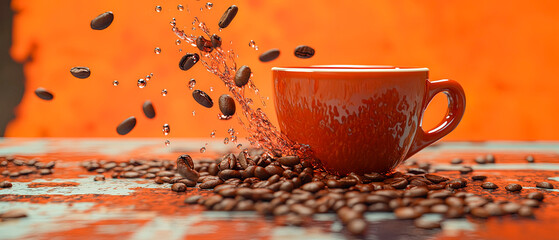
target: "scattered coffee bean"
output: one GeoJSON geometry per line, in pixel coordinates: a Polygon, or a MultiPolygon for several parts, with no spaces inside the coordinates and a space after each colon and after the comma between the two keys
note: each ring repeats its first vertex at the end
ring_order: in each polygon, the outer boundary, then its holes
{"type": "Polygon", "coordinates": [[[263,53],[259,56],[259,60],[262,62],[269,62],[278,58],[280,54],[280,50],[278,49],[271,49],[263,53]]]}
{"type": "Polygon", "coordinates": [[[363,175],[364,179],[370,182],[381,182],[385,180],[386,178],[387,177],[383,175],[378,173],[368,173],[370,174],[365,174],[363,175]]]}
{"type": "Polygon", "coordinates": [[[77,78],[84,79],[89,77],[90,75],[90,69],[87,67],[72,67],[70,71],[73,76],[77,78]]]}
{"type": "Polygon", "coordinates": [[[180,59],[179,64],[179,68],[184,71],[186,71],[193,67],[199,60],[200,58],[198,54],[196,53],[187,53],[180,59]]]}
{"type": "Polygon", "coordinates": [[[193,97],[196,102],[203,106],[207,108],[209,108],[213,107],[213,102],[209,95],[207,95],[204,91],[198,90],[194,90],[192,94],[193,97]]]}
{"type": "Polygon", "coordinates": [[[432,229],[441,228],[441,225],[439,221],[428,220],[423,218],[419,218],[414,221],[414,225],[419,228],[426,229],[432,229]]]}
{"type": "Polygon", "coordinates": [[[473,181],[474,180],[479,181],[484,181],[487,177],[488,176],[480,175],[475,175],[471,177],[473,181]]]}
{"type": "Polygon", "coordinates": [[[474,216],[480,218],[488,218],[490,215],[488,211],[485,208],[481,207],[476,207],[472,209],[471,209],[470,213],[474,216]]]}
{"type": "Polygon", "coordinates": [[[110,26],[114,19],[114,16],[112,12],[110,11],[109,11],[99,15],[91,21],[90,26],[93,30],[101,30],[105,29],[110,26]]]}
{"type": "Polygon", "coordinates": [[[0,188],[10,188],[12,187],[12,183],[11,183],[7,181],[2,181],[4,182],[0,182],[0,188]]]}
{"type": "Polygon", "coordinates": [[[285,166],[292,167],[300,163],[300,160],[298,156],[285,156],[278,159],[279,163],[285,166]]]}
{"type": "Polygon", "coordinates": [[[530,199],[526,199],[522,201],[522,205],[527,206],[534,208],[538,208],[540,205],[540,200],[530,199]]]}
{"type": "Polygon", "coordinates": [[[199,50],[205,52],[210,52],[213,50],[213,46],[211,41],[206,39],[202,36],[199,36],[196,40],[196,45],[199,50]]]}
{"type": "Polygon", "coordinates": [[[440,183],[448,180],[448,178],[433,174],[427,174],[426,173],[425,178],[428,180],[432,182],[438,184],[436,183],[440,183]]]}
{"type": "Polygon", "coordinates": [[[534,214],[533,211],[532,207],[526,206],[522,206],[518,211],[518,215],[524,217],[533,217],[534,214]]]}
{"type": "Polygon", "coordinates": [[[455,164],[454,165],[463,163],[463,159],[459,158],[455,158],[451,160],[451,164],[455,164]]]}
{"type": "Polygon", "coordinates": [[[533,199],[535,200],[542,201],[544,198],[544,194],[540,192],[532,192],[527,195],[528,200],[529,199],[533,199]]]}
{"type": "Polygon", "coordinates": [[[187,188],[187,186],[183,183],[174,183],[171,187],[172,191],[179,192],[185,192],[187,188]]]}
{"type": "Polygon", "coordinates": [[[219,179],[216,179],[212,180],[206,181],[200,184],[199,187],[202,189],[211,189],[223,183],[223,181],[219,179]]]}
{"type": "Polygon", "coordinates": [[[466,180],[462,178],[458,178],[460,179],[456,179],[449,181],[447,185],[452,188],[456,189],[461,188],[463,188],[467,186],[467,180],[466,180]]]}
{"type": "Polygon", "coordinates": [[[509,202],[510,203],[506,203],[501,206],[504,211],[509,214],[513,214],[517,213],[522,206],[521,205],[517,203],[509,202]]]}
{"type": "Polygon", "coordinates": [[[413,188],[404,192],[404,197],[418,198],[419,197],[426,197],[428,193],[429,190],[427,188],[423,187],[416,187],[414,188],[413,188]]]}
{"type": "Polygon", "coordinates": [[[411,168],[407,170],[408,172],[408,173],[417,175],[420,174],[426,174],[427,172],[426,170],[419,168],[411,168]]]}
{"type": "Polygon", "coordinates": [[[302,187],[301,185],[301,189],[306,191],[314,193],[317,192],[323,188],[324,188],[325,184],[323,182],[317,181],[319,182],[312,182],[305,184],[302,187]]]}
{"type": "Polygon", "coordinates": [[[363,235],[365,232],[367,225],[366,221],[360,218],[359,218],[351,220],[347,225],[347,228],[350,233],[354,235],[363,235]]]}
{"type": "Polygon", "coordinates": [[[99,175],[94,177],[94,181],[105,181],[105,176],[103,175],[99,175]]]}
{"type": "Polygon", "coordinates": [[[35,95],[41,99],[46,100],[52,100],[54,96],[53,95],[52,93],[47,90],[43,88],[40,87],[35,90],[35,95]]]}
{"type": "Polygon", "coordinates": [[[151,119],[155,117],[156,115],[156,113],[153,105],[151,101],[150,100],[146,100],[143,105],[142,107],[144,114],[146,117],[151,119]]]}
{"type": "Polygon", "coordinates": [[[530,163],[533,163],[535,160],[533,156],[531,155],[527,155],[529,156],[526,156],[525,160],[530,163]]]}
{"type": "Polygon", "coordinates": [[[486,159],[482,156],[479,156],[475,158],[474,161],[479,164],[485,164],[487,163],[486,159]]]}
{"type": "Polygon", "coordinates": [[[395,180],[394,182],[390,183],[390,187],[391,186],[397,189],[403,189],[408,185],[408,181],[404,178],[394,178],[395,180]]]}
{"type": "Polygon", "coordinates": [[[135,127],[136,123],[137,122],[135,117],[133,116],[131,116],[123,121],[117,126],[116,130],[119,135],[125,135],[129,133],[135,127]]]}
{"type": "Polygon", "coordinates": [[[472,168],[468,166],[464,166],[458,170],[461,174],[467,174],[473,172],[473,168],[472,168]]]}
{"type": "Polygon", "coordinates": [[[193,162],[191,157],[187,154],[183,154],[178,157],[176,162],[177,166],[177,172],[183,177],[192,181],[196,181],[199,179],[200,175],[195,169],[194,162],[193,162]]]}
{"type": "Polygon", "coordinates": [[[517,192],[522,190],[522,186],[518,184],[513,184],[515,183],[511,184],[510,184],[505,187],[506,190],[512,192],[517,192]]]}
{"type": "Polygon", "coordinates": [[[251,68],[245,65],[242,65],[237,71],[235,75],[234,81],[236,86],[238,87],[242,87],[247,84],[250,78],[252,71],[251,73],[251,68]]]}
{"type": "Polygon", "coordinates": [[[485,156],[485,159],[486,163],[495,163],[495,156],[493,154],[489,154],[485,156]]]}
{"type": "Polygon", "coordinates": [[[192,196],[191,196],[185,199],[184,202],[188,204],[194,204],[198,203],[198,201],[203,197],[199,195],[194,195],[192,196]]]}
{"type": "Polygon", "coordinates": [[[495,184],[491,182],[484,182],[481,186],[482,188],[487,189],[495,189],[499,187],[495,184]]]}
{"type": "Polygon", "coordinates": [[[220,19],[218,25],[221,28],[225,28],[229,25],[236,15],[238,11],[238,7],[236,5],[232,5],[226,10],[220,19]]]}
{"type": "Polygon", "coordinates": [[[415,210],[414,208],[410,207],[401,207],[394,210],[394,212],[395,216],[399,219],[415,219],[421,216],[422,214],[415,210]]]}
{"type": "Polygon", "coordinates": [[[295,56],[299,58],[306,59],[313,57],[315,53],[315,50],[311,47],[305,45],[301,45],[297,47],[296,46],[294,53],[295,56]]]}
{"type": "Polygon", "coordinates": [[[233,98],[230,96],[226,94],[224,94],[220,96],[219,101],[219,108],[223,115],[227,116],[231,116],[235,114],[236,108],[235,102],[233,98]]]}
{"type": "Polygon", "coordinates": [[[219,35],[213,34],[211,37],[211,41],[213,48],[216,48],[221,47],[222,43],[221,37],[217,36],[219,35]]]}
{"type": "Polygon", "coordinates": [[[553,189],[554,187],[551,183],[547,182],[538,182],[537,184],[536,182],[536,187],[539,188],[549,189],[553,189]]]}
{"type": "Polygon", "coordinates": [[[40,175],[47,175],[52,174],[52,170],[50,169],[40,169],[39,172],[40,175]]]}
{"type": "Polygon", "coordinates": [[[13,218],[20,218],[27,217],[27,211],[26,211],[22,209],[12,209],[0,214],[0,218],[8,219],[13,218]]]}

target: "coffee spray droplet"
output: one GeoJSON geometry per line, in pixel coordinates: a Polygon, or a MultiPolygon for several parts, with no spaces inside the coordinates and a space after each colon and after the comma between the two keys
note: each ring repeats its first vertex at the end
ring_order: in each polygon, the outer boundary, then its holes
{"type": "Polygon", "coordinates": [[[160,6],[156,6],[155,9],[156,12],[161,12],[162,11],[162,7],[160,6]]]}
{"type": "Polygon", "coordinates": [[[164,89],[161,91],[161,95],[163,96],[167,96],[167,91],[168,90],[164,89]]]}
{"type": "Polygon", "coordinates": [[[216,130],[213,130],[210,134],[211,138],[215,138],[216,130]]]}
{"type": "Polygon", "coordinates": [[[166,144],[164,145],[168,147],[170,144],[170,140],[168,139],[167,140],[166,139],[164,143],[166,144]]]}
{"type": "Polygon", "coordinates": [[[203,153],[207,150],[205,149],[207,148],[203,147],[201,148],[200,149],[200,153],[203,153]]]}
{"type": "Polygon", "coordinates": [[[113,86],[118,86],[119,85],[119,81],[118,80],[114,80],[113,82],[113,86]]]}
{"type": "Polygon", "coordinates": [[[191,90],[195,87],[196,83],[196,81],[193,77],[192,80],[191,78],[188,84],[190,90],[191,90]]]}
{"type": "Polygon", "coordinates": [[[137,83],[137,86],[140,88],[144,88],[147,84],[146,80],[142,79],[139,79],[137,83]]]}
{"type": "Polygon", "coordinates": [[[229,143],[229,139],[227,136],[224,140],[224,144],[228,144],[229,143]]]}
{"type": "Polygon", "coordinates": [[[165,136],[169,134],[170,132],[170,128],[169,124],[165,123],[163,126],[162,130],[165,136]]]}
{"type": "Polygon", "coordinates": [[[179,11],[183,11],[184,10],[184,6],[180,4],[177,6],[177,8],[179,11]]]}
{"type": "Polygon", "coordinates": [[[209,2],[207,2],[205,6],[209,11],[213,6],[213,3],[209,2]]]}
{"type": "Polygon", "coordinates": [[[161,53],[161,49],[158,47],[157,46],[154,50],[155,54],[160,54],[161,53]]]}

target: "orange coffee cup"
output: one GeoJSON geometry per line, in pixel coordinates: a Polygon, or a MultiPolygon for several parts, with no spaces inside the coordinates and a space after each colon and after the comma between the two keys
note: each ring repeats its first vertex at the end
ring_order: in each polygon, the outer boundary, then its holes
{"type": "Polygon", "coordinates": [[[427,146],[442,138],[456,128],[465,111],[465,95],[461,86],[455,81],[446,79],[434,81],[429,81],[427,68],[379,66],[328,65],[307,67],[272,68],[274,82],[276,111],[281,131],[291,139],[299,143],[309,145],[314,158],[320,161],[326,170],[335,174],[344,175],[353,172],[360,174],[375,172],[388,173],[405,160],[427,146]],[[430,101],[439,92],[446,93],[449,102],[447,114],[438,126],[428,131],[422,130],[422,116],[430,101]]]}

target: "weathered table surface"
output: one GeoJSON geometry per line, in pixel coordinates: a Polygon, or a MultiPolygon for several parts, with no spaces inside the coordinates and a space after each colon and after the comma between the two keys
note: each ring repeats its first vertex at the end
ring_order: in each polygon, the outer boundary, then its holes
{"type": "MultiPolygon", "coordinates": [[[[105,182],[92,181],[96,174],[88,172],[79,166],[80,162],[92,159],[123,161],[133,158],[149,159],[154,158],[174,160],[180,153],[191,153],[194,159],[214,158],[227,151],[239,151],[231,145],[223,145],[222,141],[200,140],[172,140],[171,146],[165,147],[161,139],[0,139],[0,156],[11,156],[45,162],[55,160],[57,164],[52,175],[41,176],[35,175],[12,178],[0,175],[0,181],[8,180],[14,184],[12,188],[0,189],[0,213],[12,209],[25,209],[29,217],[0,222],[0,239],[227,239],[335,239],[356,238],[345,231],[335,214],[317,214],[302,227],[278,226],[272,218],[261,216],[253,212],[208,212],[199,207],[183,204],[185,196],[201,190],[191,188],[185,193],[177,193],[169,190],[169,184],[157,185],[152,180],[138,179],[111,179],[109,173],[105,182]],[[207,153],[200,153],[199,149],[209,141],[207,153]]],[[[451,159],[459,157],[473,167],[475,174],[487,175],[489,180],[501,187],[491,193],[480,188],[481,182],[470,182],[467,189],[476,193],[491,195],[499,199],[520,200],[529,192],[542,191],[546,194],[544,202],[535,212],[535,218],[523,218],[516,216],[494,217],[484,220],[470,218],[443,220],[441,229],[427,230],[415,228],[412,221],[396,220],[392,213],[369,213],[365,215],[369,225],[365,239],[559,239],[556,233],[559,228],[559,195],[557,189],[545,190],[535,188],[536,182],[545,180],[559,187],[559,142],[507,142],[459,143],[449,142],[429,147],[413,157],[420,162],[430,162],[434,168],[443,169],[439,174],[454,177],[461,176],[449,163],[451,159]],[[474,157],[495,154],[496,164],[474,164],[474,157]],[[518,183],[525,187],[520,193],[508,193],[503,187],[510,183],[518,183]],[[535,163],[526,163],[525,156],[534,155],[535,163]]],[[[427,214],[422,217],[436,219],[441,217],[435,214],[427,214]]]]}

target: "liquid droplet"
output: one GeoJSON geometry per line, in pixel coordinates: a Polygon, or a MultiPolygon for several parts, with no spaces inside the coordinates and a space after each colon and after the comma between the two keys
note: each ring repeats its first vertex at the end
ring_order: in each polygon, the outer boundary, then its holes
{"type": "Polygon", "coordinates": [[[184,9],[183,5],[179,4],[177,7],[177,8],[179,11],[183,11],[184,9]]]}
{"type": "Polygon", "coordinates": [[[250,40],[249,45],[250,47],[256,50],[258,50],[258,46],[256,44],[254,40],[250,40]]]}
{"type": "Polygon", "coordinates": [[[215,134],[216,130],[213,130],[210,134],[211,138],[215,138],[215,134]]]}
{"type": "Polygon", "coordinates": [[[178,39],[175,41],[176,45],[180,45],[181,43],[182,42],[178,39]]]}
{"type": "Polygon", "coordinates": [[[195,111],[192,111],[192,115],[195,116],[196,115],[195,111]]]}
{"type": "Polygon", "coordinates": [[[228,120],[232,118],[232,115],[226,115],[218,114],[218,119],[221,120],[228,120]]]}
{"type": "Polygon", "coordinates": [[[203,153],[207,150],[205,149],[207,148],[203,147],[201,148],[200,149],[200,153],[203,153]]]}
{"type": "Polygon", "coordinates": [[[154,73],[152,73],[148,74],[152,77],[154,76],[154,73]]]}
{"type": "Polygon", "coordinates": [[[215,88],[211,87],[209,88],[210,92],[213,92],[215,90],[213,89],[215,88]]]}
{"type": "Polygon", "coordinates": [[[145,80],[147,81],[151,80],[151,76],[150,75],[146,75],[145,80]]]}
{"type": "Polygon", "coordinates": [[[227,136],[224,140],[224,144],[228,144],[229,143],[229,139],[227,136]]]}
{"type": "Polygon", "coordinates": [[[233,137],[232,135],[230,139],[232,142],[236,142],[237,141],[237,137],[233,135],[233,137]]]}
{"type": "Polygon", "coordinates": [[[234,128],[229,128],[227,132],[231,135],[233,135],[235,132],[234,128]]]}
{"type": "Polygon", "coordinates": [[[157,46],[154,50],[155,54],[160,54],[161,53],[161,49],[158,47],[157,46]]]}
{"type": "Polygon", "coordinates": [[[168,139],[167,140],[166,139],[164,143],[166,144],[164,145],[168,147],[170,144],[170,140],[168,139]]]}
{"type": "Polygon", "coordinates": [[[201,6],[200,11],[203,11],[203,8],[201,6]]]}
{"type": "Polygon", "coordinates": [[[162,11],[162,7],[160,6],[156,6],[155,9],[156,12],[161,12],[162,11]]]}
{"type": "Polygon", "coordinates": [[[207,2],[205,6],[208,10],[212,8],[213,7],[213,3],[209,2],[207,2]]]}
{"type": "Polygon", "coordinates": [[[146,80],[144,79],[139,79],[137,83],[137,86],[140,88],[144,88],[147,84],[146,80]]]}
{"type": "Polygon", "coordinates": [[[241,149],[242,148],[242,144],[238,144],[237,147],[237,149],[241,149]]]}
{"type": "Polygon", "coordinates": [[[118,80],[114,80],[113,82],[113,86],[118,86],[119,85],[119,81],[118,80]]]}
{"type": "Polygon", "coordinates": [[[195,87],[196,83],[196,81],[193,77],[192,80],[191,78],[188,84],[190,90],[191,90],[195,87]]]}
{"type": "Polygon", "coordinates": [[[169,124],[165,123],[163,126],[162,130],[164,134],[164,135],[168,135],[170,132],[170,128],[169,124]]]}
{"type": "Polygon", "coordinates": [[[161,95],[163,96],[167,96],[167,91],[168,90],[164,89],[161,91],[161,95]]]}

